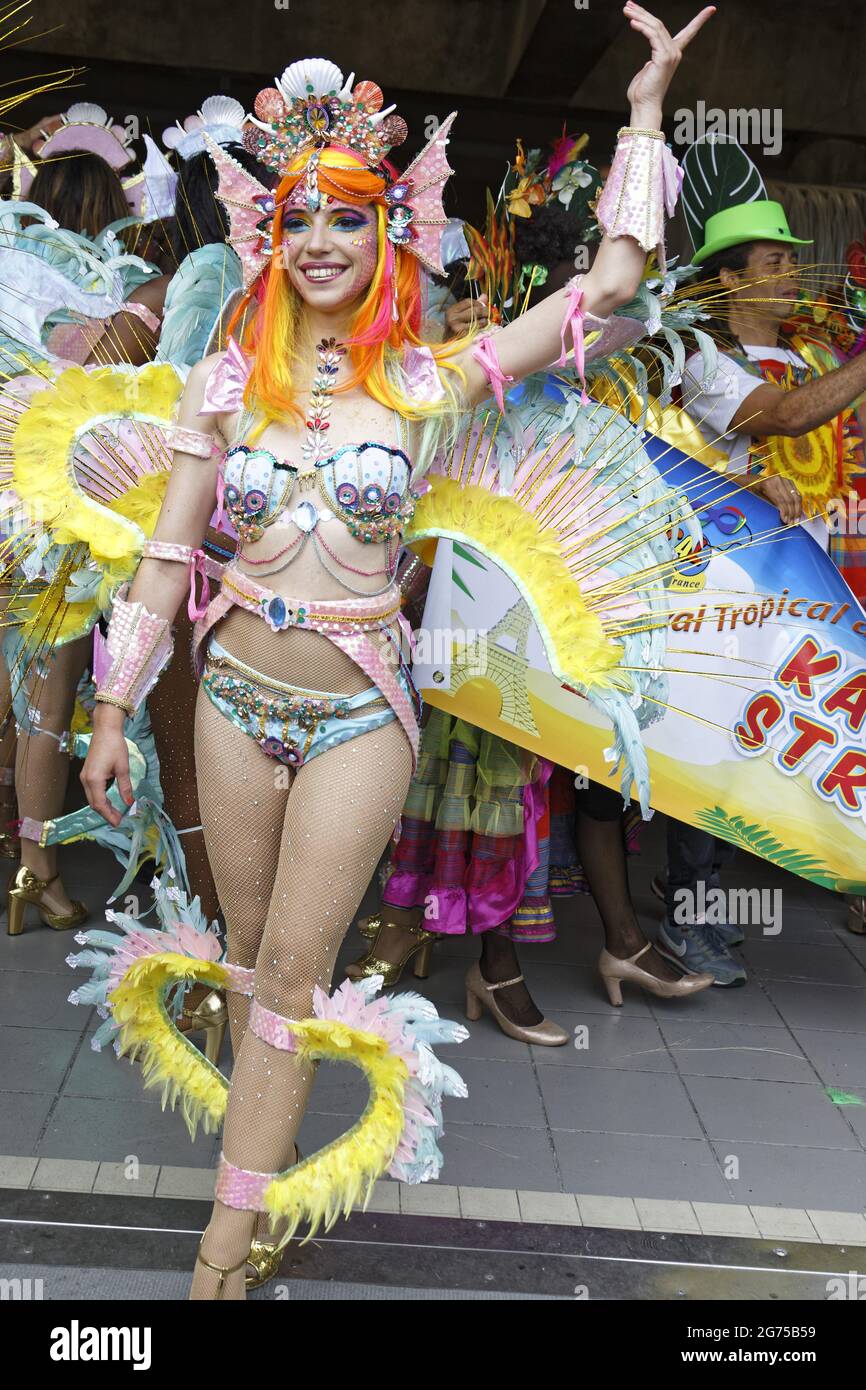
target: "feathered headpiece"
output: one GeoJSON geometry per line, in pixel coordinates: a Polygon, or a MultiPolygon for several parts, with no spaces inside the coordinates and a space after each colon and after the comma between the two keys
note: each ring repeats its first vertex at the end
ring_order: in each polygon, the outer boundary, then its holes
{"type": "MultiPolygon", "coordinates": [[[[402,176],[393,180],[381,164],[392,148],[405,140],[408,127],[392,106],[383,109],[383,94],[377,85],[365,80],[354,85],[354,73],[345,82],[340,69],[326,59],[307,59],[295,63],[255,98],[255,116],[244,130],[243,143],[256,159],[281,177],[298,157],[309,154],[304,183],[311,211],[318,206],[317,168],[321,151],[329,146],[347,151],[381,174],[388,185],[384,196],[388,207],[387,234],[393,244],[413,253],[432,273],[443,274],[440,246],[447,220],[442,204],[442,190],[452,171],[445,156],[449,131],[457,112],[450,114],[402,176]]],[[[230,224],[229,240],[243,263],[245,289],[258,277],[270,258],[270,224],[276,208],[274,194],[229,155],[204,130],[201,135],[218,173],[217,195],[227,211],[230,224]]]]}

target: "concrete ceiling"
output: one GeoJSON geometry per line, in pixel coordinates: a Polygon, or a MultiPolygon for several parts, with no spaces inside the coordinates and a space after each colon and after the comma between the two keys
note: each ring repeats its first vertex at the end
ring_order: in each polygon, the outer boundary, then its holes
{"type": "MultiPolygon", "coordinates": [[[[173,7],[167,0],[32,0],[36,39],[2,57],[7,78],[54,69],[67,61],[87,66],[79,87],[61,100],[41,98],[15,115],[23,125],[83,97],[98,101],[119,121],[134,113],[153,132],[196,109],[206,95],[221,90],[249,106],[256,91],[293,60],[313,53],[330,57],[347,72],[376,80],[409,121],[411,151],[419,148],[426,116],[460,109],[452,147],[458,174],[452,193],[471,216],[480,211],[484,186],[498,186],[518,135],[529,144],[546,144],[566,125],[591,134],[590,157],[603,162],[625,113],[625,90],[646,55],[645,41],[629,29],[618,0],[551,0],[182,0],[173,7]]],[[[720,108],[779,108],[784,136],[781,153],[770,161],[750,149],[766,176],[812,178],[826,164],[828,179],[866,185],[866,107],[860,90],[866,65],[866,0],[720,0],[719,12],[686,55],[671,88],[668,110],[692,109],[699,100],[720,108]]],[[[673,32],[699,8],[700,0],[654,0],[673,32]]]]}
{"type": "MultiPolygon", "coordinates": [[[[322,53],[360,77],[373,77],[383,88],[492,99],[505,97],[621,113],[626,86],[646,51],[643,39],[629,31],[620,1],[584,0],[182,0],[174,6],[158,0],[33,0],[34,28],[55,29],[30,47],[87,61],[106,60],[267,78],[301,55],[322,53]]],[[[674,83],[673,98],[686,106],[703,97],[710,105],[780,107],[788,130],[866,136],[866,104],[862,100],[862,75],[866,67],[866,5],[862,0],[721,0],[719,12],[688,54],[674,83]]],[[[674,33],[699,7],[699,0],[657,0],[656,7],[674,33]]]]}

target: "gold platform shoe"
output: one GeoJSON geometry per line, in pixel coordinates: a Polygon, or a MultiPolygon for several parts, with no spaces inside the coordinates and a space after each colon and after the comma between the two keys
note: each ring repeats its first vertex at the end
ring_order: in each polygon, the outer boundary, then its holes
{"type": "Polygon", "coordinates": [[[194,1008],[183,1008],[179,1030],[185,1035],[201,1031],[205,1034],[204,1053],[207,1060],[213,1065],[217,1065],[228,1021],[228,1011],[225,997],[220,991],[210,990],[194,1008]]]}
{"type": "Polygon", "coordinates": [[[7,894],[7,930],[9,936],[17,936],[23,932],[26,906],[30,904],[38,908],[40,917],[44,925],[59,931],[74,929],[84,923],[90,915],[87,906],[81,901],[73,900],[73,911],[65,914],[53,912],[43,905],[45,891],[60,877],[59,873],[48,880],[40,880],[29,867],[21,865],[10,884],[7,894]]]}
{"type": "MultiPolygon", "coordinates": [[[[254,1272],[246,1276],[245,1283],[247,1290],[261,1287],[278,1273],[285,1248],[264,1240],[253,1238],[246,1263],[254,1272]]],[[[296,1144],[294,1166],[302,1161],[302,1156],[296,1144]]]]}

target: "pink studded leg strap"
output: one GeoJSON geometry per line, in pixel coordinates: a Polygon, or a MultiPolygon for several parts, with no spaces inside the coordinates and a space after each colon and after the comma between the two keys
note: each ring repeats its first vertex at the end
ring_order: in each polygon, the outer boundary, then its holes
{"type": "Polygon", "coordinates": [[[259,1038],[277,1049],[292,1052],[296,1050],[296,1044],[292,1029],[293,1021],[285,1018],[266,1008],[254,999],[250,1010],[249,1029],[259,1038]]]}
{"type": "Polygon", "coordinates": [[[227,975],[226,989],[231,992],[252,997],[254,985],[255,973],[253,969],[247,968],[229,962],[224,960],[223,965],[227,975]]]}
{"type": "Polygon", "coordinates": [[[231,1163],[221,1153],[217,1169],[215,1188],[215,1198],[223,1205],[237,1210],[264,1211],[264,1193],[277,1174],[264,1174],[239,1168],[231,1163]]]}

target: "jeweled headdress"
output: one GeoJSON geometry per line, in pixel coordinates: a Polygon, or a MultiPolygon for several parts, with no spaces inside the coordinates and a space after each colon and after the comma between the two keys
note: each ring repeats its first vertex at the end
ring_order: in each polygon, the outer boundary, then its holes
{"type": "Polygon", "coordinates": [[[245,146],[265,165],[281,176],[299,154],[333,144],[349,149],[371,167],[379,164],[392,148],[404,142],[408,133],[405,121],[394,113],[394,105],[383,109],[383,94],[375,82],[363,81],[354,86],[354,73],[345,81],[339,68],[326,59],[306,59],[292,64],[275,82],[275,86],[263,89],[254,102],[255,114],[245,134],[245,146]]]}
{"type": "MultiPolygon", "coordinates": [[[[381,163],[407,136],[407,126],[391,106],[383,109],[383,95],[377,84],[365,80],[354,85],[354,73],[345,81],[341,70],[328,60],[315,58],[296,62],[255,98],[255,113],[244,131],[243,143],[259,162],[282,178],[299,156],[307,155],[307,166],[301,184],[308,207],[314,211],[319,205],[318,165],[322,150],[330,147],[345,150],[382,175],[387,185],[384,196],[388,211],[387,233],[390,241],[415,255],[431,271],[441,275],[440,243],[447,221],[442,204],[442,190],[452,171],[445,156],[449,133],[456,111],[443,121],[429,142],[400,178],[392,179],[381,163]]],[[[270,257],[269,231],[275,208],[275,196],[204,133],[204,141],[218,172],[217,194],[230,217],[229,241],[243,262],[245,288],[255,280],[270,257]]]]}

